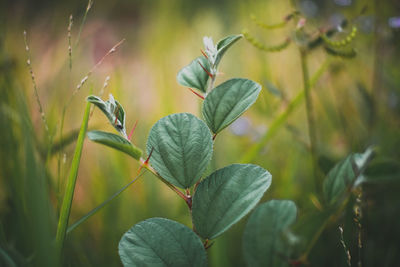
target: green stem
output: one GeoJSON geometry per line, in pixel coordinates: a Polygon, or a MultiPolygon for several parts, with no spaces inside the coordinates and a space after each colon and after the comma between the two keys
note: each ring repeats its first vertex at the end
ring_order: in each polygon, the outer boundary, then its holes
{"type": "MultiPolygon", "coordinates": [[[[302,102],[304,98],[304,90],[300,90],[300,91],[288,105],[285,111],[282,113],[271,123],[269,128],[265,135],[261,139],[261,140],[252,146],[250,148],[241,158],[240,162],[245,163],[252,162],[258,155],[263,148],[269,141],[278,131],[284,124],[288,118],[294,111],[302,102]]],[[[329,64],[329,60],[326,60],[321,66],[315,73],[310,80],[309,84],[311,89],[315,85],[326,69],[329,64]]]]}
{"type": "MultiPolygon", "coordinates": [[[[61,201],[61,159],[63,155],[63,149],[60,149],[59,154],[58,152],[57,171],[57,212],[59,212],[59,208],[61,201]]],[[[67,106],[65,105],[64,105],[61,118],[60,129],[60,140],[63,140],[63,130],[65,115],[67,106]]]]}
{"type": "Polygon", "coordinates": [[[86,106],[84,115],[74,154],[69,174],[67,181],[66,189],[63,200],[61,208],[57,231],[56,238],[56,246],[59,258],[61,254],[66,234],[69,219],[74,193],[80,161],[84,141],[88,124],[89,115],[90,111],[90,105],[89,101],[86,106]]]}
{"type": "Polygon", "coordinates": [[[217,71],[216,73],[212,75],[211,80],[208,87],[206,92],[208,93],[211,92],[211,91],[214,87],[215,79],[216,81],[217,71]]]}
{"type": "Polygon", "coordinates": [[[108,204],[114,199],[117,197],[123,192],[131,185],[141,177],[145,172],[143,172],[137,176],[131,181],[120,189],[109,198],[98,206],[89,212],[80,219],[70,226],[69,226],[67,230],[67,234],[68,234],[81,224],[84,222],[96,213],[101,209],[108,204]]]}
{"type": "Polygon", "coordinates": [[[306,112],[308,125],[308,129],[310,144],[310,151],[312,159],[313,170],[314,174],[315,188],[317,193],[320,192],[321,186],[321,182],[319,178],[318,165],[317,143],[316,128],[314,114],[313,105],[310,93],[311,86],[310,85],[309,75],[307,61],[307,50],[300,48],[300,52],[301,66],[303,77],[303,83],[305,99],[306,107],[306,112]]]}

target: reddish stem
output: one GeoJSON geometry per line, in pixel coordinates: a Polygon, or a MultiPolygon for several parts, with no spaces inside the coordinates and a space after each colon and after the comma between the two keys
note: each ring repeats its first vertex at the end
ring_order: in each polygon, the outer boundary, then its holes
{"type": "Polygon", "coordinates": [[[198,61],[199,64],[202,68],[208,75],[210,78],[213,78],[213,76],[202,64],[198,61]]]}
{"type": "Polygon", "coordinates": [[[146,160],[142,163],[141,164],[140,169],[139,167],[138,173],[140,173],[141,169],[144,167],[148,168],[146,167],[148,167],[148,163],[153,152],[154,148],[153,146],[146,160]]]}
{"type": "Polygon", "coordinates": [[[134,131],[138,123],[138,121],[137,119],[128,137],[129,142],[130,141],[134,131]]]}
{"type": "Polygon", "coordinates": [[[188,88],[189,90],[199,97],[204,100],[204,96],[201,95],[195,91],[191,88],[188,88]]]}
{"type": "Polygon", "coordinates": [[[200,50],[201,52],[206,59],[208,59],[208,57],[205,52],[201,49],[200,50]]]}

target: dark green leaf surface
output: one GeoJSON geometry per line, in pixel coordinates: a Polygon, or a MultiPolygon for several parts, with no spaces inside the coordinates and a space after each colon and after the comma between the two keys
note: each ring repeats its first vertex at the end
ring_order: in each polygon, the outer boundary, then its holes
{"type": "Polygon", "coordinates": [[[138,160],[140,160],[141,154],[142,156],[142,151],[126,139],[118,135],[111,133],[99,131],[91,131],[87,133],[89,139],[92,141],[102,144],[120,151],[125,153],[129,155],[138,160]]]}
{"type": "Polygon", "coordinates": [[[224,38],[220,40],[217,44],[217,51],[218,49],[216,61],[215,65],[218,66],[223,56],[228,49],[230,47],[237,41],[244,36],[241,34],[237,35],[231,35],[224,38]]]}
{"type": "Polygon", "coordinates": [[[251,215],[246,225],[243,238],[243,250],[245,260],[248,266],[286,266],[288,265],[284,258],[289,256],[289,251],[282,239],[283,231],[295,222],[297,213],[296,205],[291,200],[272,200],[258,205],[258,206],[251,215]]]}
{"type": "Polygon", "coordinates": [[[343,194],[350,185],[354,182],[355,178],[355,173],[353,167],[354,155],[352,154],[342,161],[335,165],[335,167],[329,172],[325,181],[324,180],[323,189],[325,198],[328,204],[334,204],[343,194]]]}
{"type": "Polygon", "coordinates": [[[99,108],[106,116],[111,124],[120,134],[126,138],[127,138],[125,123],[125,112],[123,108],[118,101],[115,100],[111,94],[110,95],[109,100],[105,101],[98,97],[93,95],[87,97],[87,101],[93,104],[99,108]]]}
{"type": "Polygon", "coordinates": [[[129,231],[124,234],[119,243],[119,255],[124,266],[150,266],[148,267],[159,266],[183,267],[190,266],[207,266],[207,258],[205,250],[201,241],[197,235],[189,228],[177,222],[162,218],[152,218],[141,222],[132,227],[129,231]]]}
{"type": "Polygon", "coordinates": [[[323,187],[324,196],[326,200],[329,205],[335,204],[346,192],[351,190],[351,187],[355,184],[356,180],[362,173],[365,169],[367,165],[372,158],[373,154],[373,150],[370,148],[363,153],[352,154],[342,161],[335,165],[335,167],[328,173],[327,177],[324,182],[323,187]]]}
{"type": "Polygon", "coordinates": [[[209,76],[205,70],[201,66],[201,65],[210,73],[210,66],[208,60],[204,56],[200,56],[194,60],[188,65],[179,71],[177,78],[178,83],[184,86],[200,90],[201,92],[205,93],[207,90],[209,76]]]}
{"type": "Polygon", "coordinates": [[[212,156],[212,139],[210,131],[205,123],[193,115],[188,113],[179,113],[170,115],[159,120],[151,129],[147,143],[147,153],[149,154],[154,147],[150,162],[154,169],[166,180],[176,186],[183,188],[188,188],[194,185],[200,179],[202,174],[206,168],[212,156]]]}
{"type": "Polygon", "coordinates": [[[237,78],[226,81],[215,88],[208,94],[204,101],[202,110],[205,120],[213,133],[218,133],[233,122],[249,108],[256,100],[262,87],[257,83],[250,80],[237,78]]]}
{"type": "Polygon", "coordinates": [[[202,181],[198,186],[194,195],[192,208],[193,222],[197,231],[201,237],[209,239],[215,238],[227,230],[247,214],[258,202],[269,187],[271,183],[271,176],[269,172],[259,166],[251,164],[233,164],[216,171],[202,181]]]}

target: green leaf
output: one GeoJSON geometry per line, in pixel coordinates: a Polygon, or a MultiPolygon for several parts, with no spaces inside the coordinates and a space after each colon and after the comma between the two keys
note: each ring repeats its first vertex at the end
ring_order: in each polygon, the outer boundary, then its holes
{"type": "Polygon", "coordinates": [[[184,86],[192,88],[197,89],[204,93],[207,91],[209,76],[205,70],[200,66],[203,66],[210,74],[210,65],[208,61],[204,56],[200,56],[194,60],[188,65],[179,71],[177,78],[178,83],[184,86]]]}
{"type": "Polygon", "coordinates": [[[354,155],[354,159],[357,169],[357,171],[358,175],[364,172],[368,164],[372,159],[374,155],[374,148],[372,147],[368,147],[364,153],[357,153],[354,155]]]}
{"type": "Polygon", "coordinates": [[[207,96],[204,101],[202,110],[205,120],[213,133],[217,134],[243,114],[256,100],[261,89],[261,86],[257,83],[250,80],[235,78],[227,81],[214,88],[207,96]]]}
{"type": "Polygon", "coordinates": [[[357,178],[362,174],[373,155],[373,149],[369,147],[364,153],[360,154],[359,153],[350,155],[345,159],[335,165],[333,169],[328,173],[327,177],[324,182],[323,186],[323,190],[324,196],[328,204],[331,205],[335,204],[341,199],[342,199],[346,192],[350,191],[355,183],[357,178]]]}
{"type": "Polygon", "coordinates": [[[177,222],[168,219],[160,218],[152,218],[141,222],[132,227],[129,231],[124,234],[119,243],[119,255],[124,266],[171,266],[176,267],[183,266],[207,266],[207,259],[206,252],[202,243],[198,236],[189,228],[177,222]]]}
{"type": "Polygon", "coordinates": [[[243,237],[243,250],[245,260],[248,266],[287,266],[287,260],[285,263],[285,258],[288,258],[290,250],[287,246],[282,238],[283,232],[296,221],[297,209],[295,203],[289,200],[272,200],[258,205],[258,206],[251,215],[246,225],[243,237]]]}
{"type": "Polygon", "coordinates": [[[111,94],[109,96],[109,100],[105,101],[98,97],[93,95],[87,97],[87,101],[93,104],[99,108],[106,116],[111,124],[120,134],[126,138],[127,138],[126,130],[125,125],[125,112],[123,108],[118,101],[115,100],[111,94]]]}
{"type": "Polygon", "coordinates": [[[192,214],[195,227],[197,232],[201,237],[209,239],[215,238],[227,230],[247,214],[253,208],[254,208],[271,184],[271,176],[269,172],[259,166],[251,164],[233,164],[216,171],[202,181],[201,181],[196,190],[193,199],[192,214]]]}
{"type": "Polygon", "coordinates": [[[237,35],[231,35],[224,38],[220,40],[217,44],[217,50],[218,50],[215,64],[217,67],[220,62],[223,56],[228,49],[230,47],[237,41],[244,36],[241,34],[237,35]]]}
{"type": "Polygon", "coordinates": [[[354,157],[353,153],[337,164],[335,166],[328,174],[324,182],[323,186],[323,190],[325,198],[328,204],[332,205],[342,196],[349,186],[351,186],[356,178],[355,173],[353,167],[354,157]]]}
{"type": "Polygon", "coordinates": [[[166,180],[176,186],[183,188],[188,188],[194,185],[200,179],[202,174],[205,170],[212,156],[212,139],[210,131],[205,123],[193,115],[188,113],[179,113],[170,115],[159,120],[152,128],[149,135],[147,143],[147,153],[150,154],[151,150],[154,149],[150,158],[150,162],[154,169],[166,180]]]}
{"type": "Polygon", "coordinates": [[[94,142],[102,144],[120,151],[125,153],[137,160],[140,160],[141,154],[142,156],[142,151],[126,139],[118,135],[111,133],[100,131],[91,131],[87,133],[89,139],[94,142]]]}

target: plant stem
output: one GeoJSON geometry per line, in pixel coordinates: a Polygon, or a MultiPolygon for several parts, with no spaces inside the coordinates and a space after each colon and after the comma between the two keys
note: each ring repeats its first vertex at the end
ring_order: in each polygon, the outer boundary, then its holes
{"type": "Polygon", "coordinates": [[[312,160],[315,187],[317,194],[321,189],[321,182],[319,178],[318,166],[317,143],[316,128],[314,116],[313,105],[310,93],[310,88],[311,90],[310,84],[308,68],[307,61],[307,51],[301,47],[300,49],[301,66],[303,77],[303,83],[304,91],[306,106],[306,112],[308,125],[308,129],[310,144],[310,149],[312,160]]]}
{"type": "Polygon", "coordinates": [[[217,73],[217,71],[214,72],[216,73],[212,73],[211,80],[206,91],[206,93],[208,93],[214,88],[214,84],[216,79],[217,73]]]}
{"type": "Polygon", "coordinates": [[[139,162],[140,162],[141,166],[147,169],[161,181],[165,184],[176,193],[183,199],[185,200],[189,207],[189,198],[182,192],[172,184],[167,181],[163,178],[148,164],[147,164],[145,160],[141,158],[139,162]]]}
{"type": "MultiPolygon", "coordinates": [[[[57,172],[57,212],[59,212],[59,207],[61,200],[61,158],[63,153],[63,149],[60,149],[60,152],[58,153],[57,172]]],[[[60,141],[64,140],[63,139],[63,131],[65,115],[67,107],[68,106],[64,105],[61,118],[60,129],[60,141]]]]}
{"type": "Polygon", "coordinates": [[[82,123],[75,150],[69,174],[67,181],[66,189],[63,200],[61,208],[57,231],[56,238],[56,247],[59,258],[62,251],[67,229],[75,188],[82,150],[87,128],[91,104],[88,102],[86,105],[85,111],[82,123]]]}

